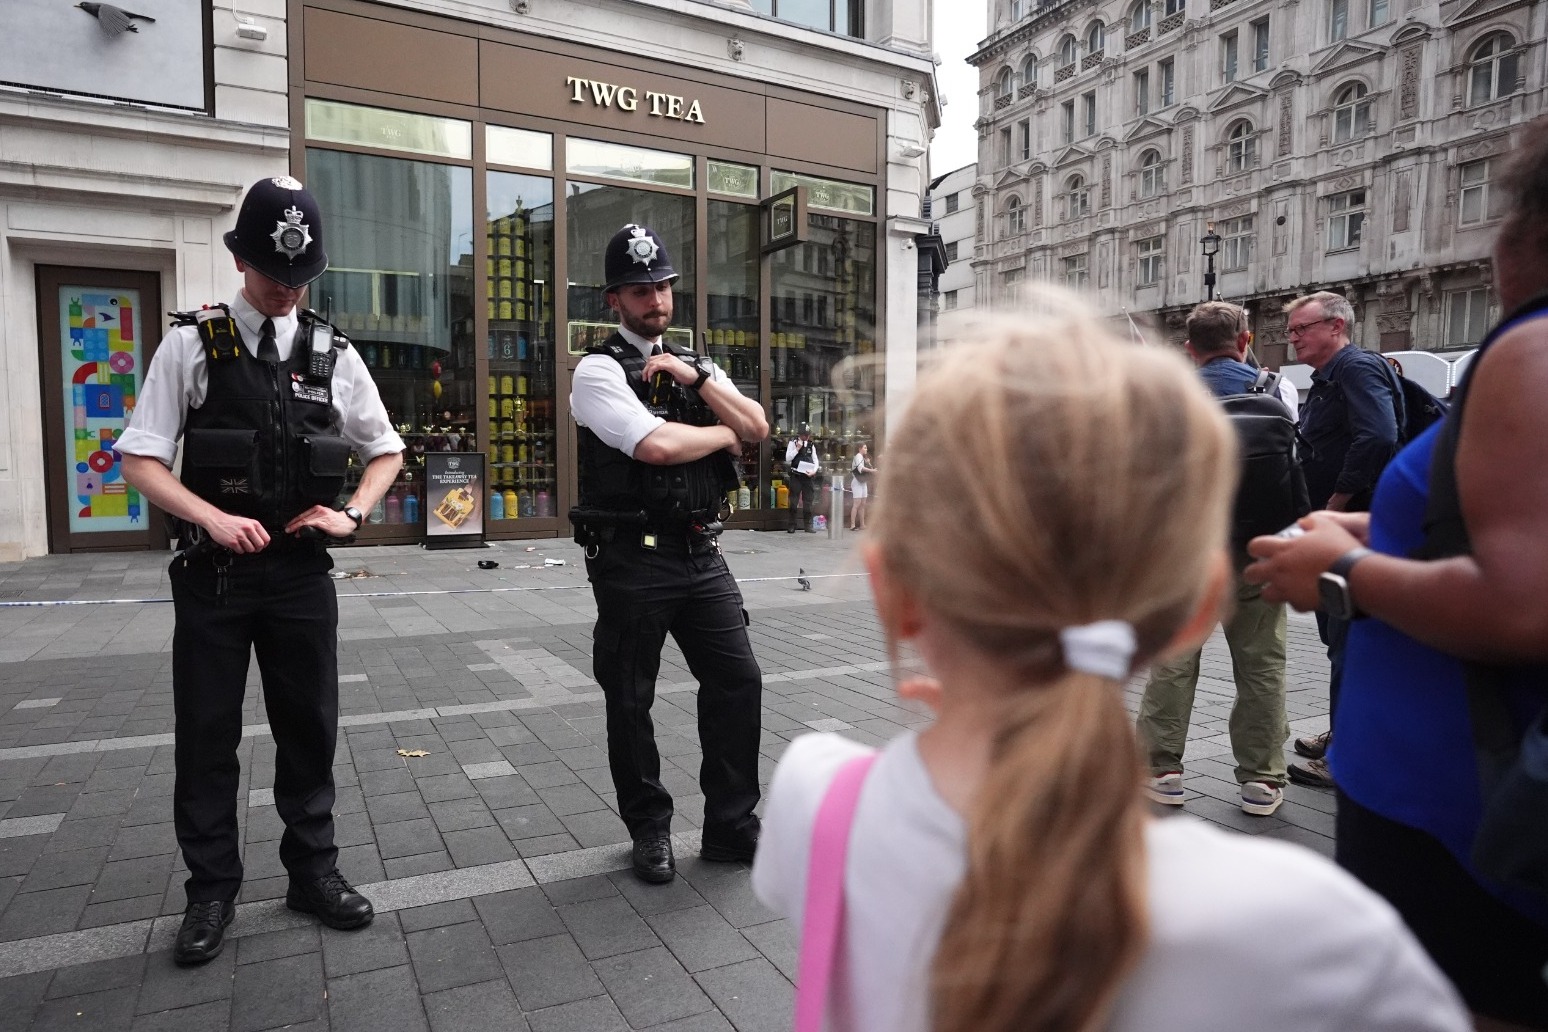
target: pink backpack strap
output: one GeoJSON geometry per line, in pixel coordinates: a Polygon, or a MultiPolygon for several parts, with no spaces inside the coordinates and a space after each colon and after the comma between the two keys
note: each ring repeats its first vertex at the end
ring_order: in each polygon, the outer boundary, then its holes
{"type": "Polygon", "coordinates": [[[841,765],[821,802],[812,831],[798,971],[794,1032],[821,1032],[831,975],[835,966],[844,913],[843,883],[850,830],[864,778],[879,754],[873,752],[850,760],[841,765]]]}

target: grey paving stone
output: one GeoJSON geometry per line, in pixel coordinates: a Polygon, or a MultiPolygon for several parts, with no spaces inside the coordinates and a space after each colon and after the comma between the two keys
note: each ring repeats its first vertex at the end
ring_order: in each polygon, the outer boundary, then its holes
{"type": "Polygon", "coordinates": [[[742,864],[709,863],[691,856],[687,860],[680,859],[678,867],[679,877],[685,878],[729,923],[738,928],[766,922],[776,916],[757,900],[751,889],[750,869],[742,864]]]}
{"type": "Polygon", "coordinates": [[[45,995],[49,999],[73,997],[114,989],[137,987],[143,978],[146,956],[137,953],[129,956],[63,967],[54,971],[45,995]]]}
{"type": "Polygon", "coordinates": [[[429,803],[429,810],[437,828],[444,834],[457,831],[496,826],[496,821],[481,797],[475,793],[473,797],[429,803]]]}
{"type": "Polygon", "coordinates": [[[383,865],[385,878],[396,881],[427,874],[443,872],[454,869],[455,865],[450,856],[444,849],[431,852],[384,860],[383,865]]]}
{"type": "Polygon", "coordinates": [[[602,996],[555,1007],[529,1014],[529,1025],[533,1032],[626,1032],[628,1026],[610,999],[602,996]]]}
{"type": "Polygon", "coordinates": [[[179,967],[172,962],[170,949],[153,952],[146,956],[145,977],[141,984],[135,1011],[140,1014],[148,1014],[215,1001],[229,1001],[233,994],[236,951],[228,948],[207,964],[191,968],[179,967]]]}
{"type": "Polygon", "coordinates": [[[460,773],[421,777],[415,779],[418,789],[426,804],[433,804],[447,800],[468,799],[478,799],[478,794],[468,776],[460,773]]]}
{"type": "Polygon", "coordinates": [[[203,1004],[139,1015],[135,1020],[131,1032],[208,1032],[225,1028],[229,1018],[229,1004],[223,1001],[203,1004]]]}
{"type": "Polygon", "coordinates": [[[498,946],[565,933],[564,925],[540,888],[534,886],[473,898],[473,904],[492,943],[498,946]]]}
{"type": "MultiPolygon", "coordinates": [[[[154,917],[162,912],[163,893],[97,903],[88,903],[78,922],[78,928],[86,929],[138,921],[154,917]]],[[[179,888],[179,903],[182,898],[179,888]]]]}
{"type": "Polygon", "coordinates": [[[586,785],[579,781],[551,787],[540,787],[536,789],[542,802],[557,816],[564,816],[608,809],[599,796],[586,785]]]}
{"type": "Polygon", "coordinates": [[[618,886],[606,876],[600,875],[541,882],[540,888],[552,906],[559,907],[570,904],[611,897],[620,894],[618,886]]]}
{"type": "Polygon", "coordinates": [[[235,941],[238,965],[249,964],[318,952],[321,948],[319,931],[322,925],[312,925],[304,927],[278,930],[239,937],[235,941]]]}
{"type": "Polygon", "coordinates": [[[423,853],[440,851],[443,847],[441,835],[429,818],[421,818],[393,823],[376,825],[378,851],[383,860],[423,853]]]}
{"type": "Polygon", "coordinates": [[[717,1010],[712,1010],[700,1014],[650,1027],[646,1032],[734,1032],[734,1026],[717,1010]]]}
{"type": "Polygon", "coordinates": [[[761,956],[760,951],[712,907],[707,905],[654,914],[644,920],[688,972],[698,972],[714,967],[750,960],[761,956]]]}
{"type": "Polygon", "coordinates": [[[515,860],[518,856],[505,832],[500,827],[488,827],[445,833],[442,839],[456,866],[465,867],[515,860]]]}
{"type": "Polygon", "coordinates": [[[516,942],[498,947],[497,956],[524,1012],[528,1013],[597,996],[605,991],[572,937],[565,934],[516,942]]]}
{"type": "Polygon", "coordinates": [[[92,902],[99,903],[143,896],[158,892],[164,887],[173,864],[172,855],[107,862],[102,867],[92,893],[92,902]]]}
{"type": "Polygon", "coordinates": [[[474,787],[489,808],[495,810],[532,805],[540,803],[540,799],[535,791],[519,776],[513,776],[474,781],[474,787]]]}
{"type": "Polygon", "coordinates": [[[387,968],[331,979],[328,983],[328,1011],[331,1032],[417,1032],[430,1029],[410,970],[406,968],[387,968]]]}
{"type": "Polygon", "coordinates": [[[642,1028],[712,1010],[713,1004],[669,951],[663,948],[654,948],[595,961],[592,966],[605,986],[614,1004],[633,1028],[642,1028]]]}
{"type": "Polygon", "coordinates": [[[410,954],[420,991],[426,993],[490,980],[502,976],[500,959],[483,928],[476,922],[435,928],[406,935],[410,954]]]}
{"type": "Polygon", "coordinates": [[[29,892],[93,883],[102,872],[110,850],[109,846],[101,846],[50,855],[47,862],[35,864],[20,885],[18,891],[29,892]]]}
{"type": "Polygon", "coordinates": [[[94,1032],[128,1032],[134,1022],[136,990],[133,986],[45,1001],[39,1008],[30,1027],[32,1032],[58,1032],[90,1029],[94,1032]]]}
{"type": "Polygon", "coordinates": [[[694,976],[699,985],[739,1032],[784,1032],[791,1027],[794,1009],[793,986],[767,960],[759,959],[711,969],[694,976]]]}
{"type": "Polygon", "coordinates": [[[592,847],[618,843],[629,843],[630,839],[625,825],[613,810],[605,808],[599,810],[560,817],[561,824],[582,847],[592,847]]]}
{"type": "Polygon", "coordinates": [[[91,885],[76,885],[63,888],[16,894],[0,917],[0,940],[24,939],[67,931],[74,928],[90,895],[91,885]]]}
{"type": "Polygon", "coordinates": [[[326,977],[330,979],[385,968],[406,966],[409,960],[407,948],[396,913],[378,913],[370,925],[360,929],[344,931],[325,928],[319,930],[326,977]]]}
{"type": "Polygon", "coordinates": [[[477,920],[477,915],[472,900],[461,899],[405,909],[396,912],[404,933],[411,933],[439,927],[477,920]]]}
{"type": "Polygon", "coordinates": [[[23,876],[27,875],[47,844],[49,836],[44,834],[19,837],[0,838],[0,877],[23,876]]]}
{"type": "Polygon", "coordinates": [[[527,1032],[528,1026],[513,993],[505,979],[501,978],[487,982],[459,987],[425,995],[422,1002],[433,1032],[527,1032]]]}
{"type": "Polygon", "coordinates": [[[798,972],[798,945],[787,921],[783,919],[742,928],[739,932],[788,979],[794,982],[798,972]]]}
{"type": "Polygon", "coordinates": [[[320,952],[238,966],[235,970],[231,1023],[231,1032],[255,1032],[279,1026],[313,1021],[326,1013],[326,997],[320,952]]]}
{"type": "Polygon", "coordinates": [[[588,959],[593,960],[661,945],[657,937],[620,895],[558,907],[559,916],[588,959]]]}
{"type": "Polygon", "coordinates": [[[383,796],[374,796],[368,791],[366,797],[367,811],[374,825],[381,825],[430,817],[424,801],[416,791],[383,796]]]}

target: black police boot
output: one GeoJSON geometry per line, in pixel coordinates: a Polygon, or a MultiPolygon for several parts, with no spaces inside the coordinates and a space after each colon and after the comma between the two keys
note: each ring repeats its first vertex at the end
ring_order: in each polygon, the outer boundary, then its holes
{"type": "Polygon", "coordinates": [[[292,876],[286,896],[286,906],[299,912],[315,914],[324,924],[336,929],[347,930],[361,927],[370,923],[374,917],[374,909],[367,898],[355,891],[338,870],[334,869],[321,877],[313,880],[302,880],[292,876]]]}
{"type": "Polygon", "coordinates": [[[189,903],[175,942],[172,956],[176,964],[184,966],[203,964],[215,958],[223,949],[225,928],[233,922],[235,914],[235,904],[229,900],[189,903]]]}
{"type": "Polygon", "coordinates": [[[664,835],[646,835],[634,841],[632,853],[632,864],[634,872],[640,879],[652,883],[663,883],[671,881],[675,875],[675,860],[670,836],[664,835]]]}
{"type": "Polygon", "coordinates": [[[751,823],[734,832],[720,832],[706,828],[702,835],[700,856],[706,861],[723,862],[752,862],[755,856],[762,824],[753,816],[751,823]]]}

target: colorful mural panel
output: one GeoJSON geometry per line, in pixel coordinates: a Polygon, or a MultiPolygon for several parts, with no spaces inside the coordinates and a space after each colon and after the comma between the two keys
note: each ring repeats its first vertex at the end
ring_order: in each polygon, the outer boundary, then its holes
{"type": "Polygon", "coordinates": [[[139,292],[70,285],[59,287],[61,342],[60,358],[64,398],[65,461],[69,464],[67,481],[76,485],[70,516],[72,534],[144,530],[145,505],[140,495],[122,479],[121,459],[114,447],[132,415],[144,369],[139,292]]]}

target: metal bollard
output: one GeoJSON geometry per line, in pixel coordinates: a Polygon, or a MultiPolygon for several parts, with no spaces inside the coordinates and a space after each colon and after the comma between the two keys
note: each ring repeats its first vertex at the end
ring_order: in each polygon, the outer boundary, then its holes
{"type": "Polygon", "coordinates": [[[830,539],[841,539],[845,533],[844,516],[844,499],[845,491],[842,486],[836,484],[830,490],[831,501],[827,527],[827,532],[830,539]]]}

